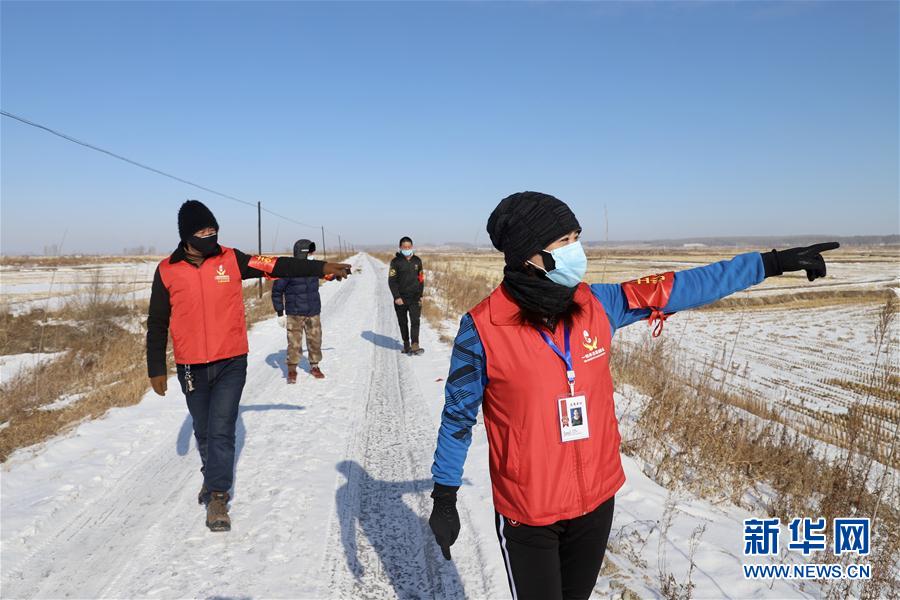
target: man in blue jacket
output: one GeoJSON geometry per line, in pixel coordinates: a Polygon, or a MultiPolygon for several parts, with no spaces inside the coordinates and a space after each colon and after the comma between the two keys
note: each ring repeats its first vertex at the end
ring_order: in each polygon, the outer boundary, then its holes
{"type": "MultiPolygon", "coordinates": [[[[319,366],[322,357],[321,348],[322,333],[320,320],[321,304],[318,279],[314,277],[281,278],[275,281],[272,291],[272,302],[280,321],[286,325],[288,345],[287,352],[288,371],[287,384],[295,384],[297,379],[297,368],[302,350],[302,340],[305,333],[311,375],[319,379],[325,378],[319,366]]],[[[303,260],[310,258],[316,248],[315,242],[305,239],[296,241],[293,250],[294,257],[303,260]]]]}

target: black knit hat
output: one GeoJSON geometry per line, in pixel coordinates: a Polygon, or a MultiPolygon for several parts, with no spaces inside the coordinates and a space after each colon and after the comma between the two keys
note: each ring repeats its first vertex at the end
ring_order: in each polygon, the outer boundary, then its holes
{"type": "Polygon", "coordinates": [[[499,203],[488,219],[487,231],[495,248],[504,252],[506,264],[514,268],[522,266],[527,260],[551,243],[574,230],[579,230],[580,226],[573,212],[564,202],[550,195],[531,191],[525,191],[508,196],[499,203]]]}
{"type": "Polygon", "coordinates": [[[301,239],[296,241],[293,247],[293,256],[296,258],[305,258],[311,252],[315,252],[316,248],[315,242],[307,239],[301,239]]]}
{"type": "Polygon", "coordinates": [[[198,231],[210,227],[219,230],[219,226],[212,212],[202,203],[196,200],[188,200],[181,205],[178,214],[178,227],[180,239],[186,241],[198,231]]]}

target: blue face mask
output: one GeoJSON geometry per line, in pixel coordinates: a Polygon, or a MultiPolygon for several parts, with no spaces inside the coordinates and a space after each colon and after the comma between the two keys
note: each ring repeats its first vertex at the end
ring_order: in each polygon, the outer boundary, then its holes
{"type": "Polygon", "coordinates": [[[401,254],[406,257],[410,257],[414,254],[414,250],[412,249],[401,249],[401,254]]]}
{"type": "Polygon", "coordinates": [[[581,283],[586,273],[587,267],[587,258],[580,240],[555,249],[549,252],[555,263],[555,269],[545,272],[548,278],[555,283],[568,287],[575,287],[581,283]]]}

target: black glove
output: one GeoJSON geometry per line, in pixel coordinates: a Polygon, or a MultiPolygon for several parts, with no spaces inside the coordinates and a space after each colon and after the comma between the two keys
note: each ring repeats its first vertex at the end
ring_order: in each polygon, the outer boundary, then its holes
{"type": "Polygon", "coordinates": [[[431,496],[434,500],[434,506],[429,521],[430,526],[446,560],[451,560],[450,547],[456,540],[460,531],[460,521],[456,507],[456,503],[458,486],[446,486],[435,483],[431,496]]]}
{"type": "Polygon", "coordinates": [[[282,317],[284,315],[283,311],[277,311],[277,315],[278,317],[282,317]]]}
{"type": "Polygon", "coordinates": [[[765,271],[765,277],[780,275],[785,272],[805,270],[809,281],[826,276],[826,264],[821,253],[841,247],[838,242],[827,242],[805,247],[793,248],[781,251],[774,250],[761,254],[765,271]]]}

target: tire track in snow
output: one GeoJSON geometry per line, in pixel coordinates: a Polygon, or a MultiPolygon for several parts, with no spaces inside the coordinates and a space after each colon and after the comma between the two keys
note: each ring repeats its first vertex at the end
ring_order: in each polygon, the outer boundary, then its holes
{"type": "MultiPolygon", "coordinates": [[[[458,553],[452,563],[443,559],[427,524],[432,502],[429,495],[432,486],[429,470],[436,429],[418,386],[411,362],[418,358],[404,356],[386,340],[395,340],[397,327],[391,299],[385,288],[376,293],[376,338],[385,342],[374,346],[374,357],[364,406],[350,438],[335,494],[337,504],[324,561],[330,568],[331,598],[450,598],[485,597],[489,586],[478,559],[480,551],[458,553]]],[[[369,259],[369,268],[386,275],[385,267],[369,259]]],[[[462,528],[470,527],[466,512],[461,510],[462,528]]]]}

